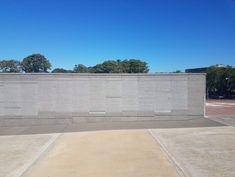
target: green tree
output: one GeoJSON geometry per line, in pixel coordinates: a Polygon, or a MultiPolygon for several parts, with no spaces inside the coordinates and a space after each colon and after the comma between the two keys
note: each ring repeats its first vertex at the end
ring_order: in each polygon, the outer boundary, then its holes
{"type": "Polygon", "coordinates": [[[207,72],[206,78],[206,82],[207,92],[211,94],[216,92],[217,91],[217,87],[216,82],[219,82],[217,81],[216,80],[217,76],[216,78],[217,72],[217,68],[213,67],[211,67],[207,69],[206,74],[207,72]]]}
{"type": "Polygon", "coordinates": [[[207,72],[207,83],[206,81],[207,87],[207,91],[209,94],[210,95],[218,95],[228,97],[233,94],[234,94],[235,90],[235,68],[232,68],[231,66],[221,67],[217,66],[219,65],[214,65],[207,69],[206,74],[207,72]]]}
{"type": "Polygon", "coordinates": [[[181,70],[177,70],[173,73],[182,73],[182,71],[181,70]]]}
{"type": "Polygon", "coordinates": [[[120,69],[122,73],[130,73],[130,64],[129,60],[125,59],[125,60],[119,62],[120,69]]]}
{"type": "Polygon", "coordinates": [[[99,64],[95,65],[93,68],[92,66],[92,71],[95,73],[105,73],[104,70],[104,68],[102,64],[99,64]]]}
{"type": "Polygon", "coordinates": [[[232,66],[227,66],[226,69],[226,78],[227,94],[230,95],[228,96],[233,95],[235,94],[235,68],[231,67],[232,66]]]}
{"type": "Polygon", "coordinates": [[[85,65],[79,64],[77,66],[76,64],[73,70],[75,73],[88,73],[89,71],[89,70],[85,65]]]}
{"type": "Polygon", "coordinates": [[[22,63],[21,63],[23,71],[27,72],[25,73],[36,72],[48,72],[48,71],[51,67],[51,65],[48,59],[46,59],[43,55],[39,54],[33,54],[29,56],[27,56],[27,57],[23,59],[22,63]]]}
{"type": "Polygon", "coordinates": [[[101,69],[102,67],[102,72],[105,73],[120,73],[119,64],[117,61],[113,60],[106,60],[108,61],[104,61],[101,65],[102,65],[101,69]]]}
{"type": "Polygon", "coordinates": [[[140,60],[133,59],[129,60],[125,59],[127,60],[120,61],[122,60],[109,60],[105,61],[101,64],[98,64],[93,67],[93,71],[96,73],[146,73],[149,71],[147,63],[140,60]]]}
{"type": "Polygon", "coordinates": [[[129,73],[148,73],[149,70],[148,67],[147,63],[140,60],[132,59],[130,59],[129,62],[129,73]]]}
{"type": "Polygon", "coordinates": [[[74,70],[72,71],[79,73],[146,73],[149,71],[147,63],[143,61],[134,59],[128,60],[127,59],[122,61],[119,59],[117,60],[107,60],[100,64],[98,64],[92,67],[87,67],[81,64],[75,65],[74,70]]]}
{"type": "Polygon", "coordinates": [[[52,73],[69,73],[69,70],[68,70],[61,68],[54,68],[56,69],[52,70],[52,73]]]}
{"type": "Polygon", "coordinates": [[[22,72],[22,70],[20,62],[16,60],[0,60],[0,72],[3,73],[17,73],[22,72]]]}
{"type": "Polygon", "coordinates": [[[88,69],[88,73],[95,73],[95,71],[94,67],[91,66],[86,69],[88,69]]]}

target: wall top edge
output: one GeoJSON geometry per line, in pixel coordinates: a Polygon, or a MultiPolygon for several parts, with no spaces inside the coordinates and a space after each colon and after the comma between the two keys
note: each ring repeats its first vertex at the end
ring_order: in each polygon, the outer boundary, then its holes
{"type": "Polygon", "coordinates": [[[58,75],[75,76],[160,76],[158,75],[162,76],[166,75],[167,76],[179,76],[186,75],[184,76],[193,75],[206,75],[206,73],[0,73],[0,77],[2,75],[17,75],[21,76],[28,75],[58,75]]]}

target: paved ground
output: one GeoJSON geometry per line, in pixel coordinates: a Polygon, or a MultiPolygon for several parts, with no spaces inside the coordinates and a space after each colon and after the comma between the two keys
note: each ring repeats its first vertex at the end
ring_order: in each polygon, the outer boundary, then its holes
{"type": "MultiPolygon", "coordinates": [[[[147,130],[119,130],[117,131],[110,131],[67,133],[62,135],[48,148],[47,152],[42,155],[40,159],[33,163],[23,176],[26,177],[89,177],[166,177],[177,177],[179,176],[177,171],[173,164],[169,161],[166,154],[162,150],[159,144],[150,134],[147,130]]],[[[19,163],[25,163],[21,160],[25,154],[27,159],[28,157],[37,155],[35,150],[35,154],[16,150],[18,146],[17,144],[15,149],[14,147],[10,152],[12,158],[8,160],[6,156],[2,158],[10,162],[15,161],[19,162],[17,167],[21,167],[19,163]]],[[[42,141],[41,143],[31,144],[30,147],[38,149],[38,147],[43,146],[45,138],[51,138],[47,135],[44,136],[40,135],[29,135],[32,139],[32,143],[35,142],[42,141]]],[[[25,148],[29,150],[29,143],[24,141],[20,144],[24,144],[21,149],[25,148]]],[[[1,165],[3,170],[8,165],[3,163],[1,165]]],[[[20,137],[19,141],[25,138],[24,136],[18,136],[20,137]]],[[[5,176],[5,173],[0,172],[1,176],[5,176]]]]}
{"type": "Polygon", "coordinates": [[[222,126],[225,124],[214,121],[215,120],[206,119],[202,117],[203,118],[185,119],[174,120],[170,120],[140,121],[136,121],[130,122],[126,121],[122,122],[106,122],[84,123],[75,123],[71,125],[51,125],[35,126],[25,127],[21,126],[17,127],[0,127],[0,135],[15,135],[34,134],[53,133],[76,132],[85,131],[104,130],[108,130],[131,129],[138,129],[161,128],[174,128],[197,127],[207,127],[222,126]]]}
{"type": "Polygon", "coordinates": [[[56,134],[52,135],[45,134],[43,135],[24,135],[4,136],[0,136],[0,177],[19,177],[36,159],[42,155],[49,146],[55,139],[57,136],[56,134]]]}
{"type": "Polygon", "coordinates": [[[224,99],[219,100],[211,99],[212,100],[207,100],[206,107],[206,115],[209,116],[234,116],[235,118],[235,100],[222,100],[224,99]]]}
{"type": "Polygon", "coordinates": [[[152,133],[164,148],[173,160],[178,167],[181,168],[185,175],[191,177],[235,177],[235,127],[218,127],[216,128],[199,128],[177,129],[159,129],[151,130],[152,133]]]}
{"type": "Polygon", "coordinates": [[[221,127],[185,128],[141,130],[123,130],[101,131],[56,134],[34,135],[0,136],[1,147],[0,150],[0,177],[65,177],[69,176],[78,177],[133,177],[163,177],[167,176],[211,177],[222,177],[220,176],[230,177],[235,176],[235,128],[230,126],[225,126],[221,127]]]}
{"type": "Polygon", "coordinates": [[[206,104],[206,114],[207,118],[214,121],[219,122],[223,124],[231,126],[235,126],[235,100],[216,100],[212,99],[214,100],[208,100],[206,104]]]}
{"type": "Polygon", "coordinates": [[[181,176],[196,177],[231,177],[235,176],[235,117],[232,111],[225,112],[226,114],[213,115],[212,113],[219,112],[227,110],[231,110],[232,103],[214,102],[209,101],[207,105],[207,109],[212,111],[207,118],[194,119],[190,120],[164,121],[130,122],[103,123],[85,124],[65,126],[60,125],[39,127],[35,126],[29,127],[0,127],[0,177],[65,177],[69,176],[76,177],[147,177],[181,176]],[[131,130],[89,131],[90,130],[115,129],[138,129],[143,128],[145,130],[131,130]],[[40,133],[51,133],[57,132],[53,134],[37,134],[40,133]],[[76,132],[74,133],[64,133],[66,132],[76,132]],[[27,135],[18,135],[20,134],[29,134],[27,135]]]}

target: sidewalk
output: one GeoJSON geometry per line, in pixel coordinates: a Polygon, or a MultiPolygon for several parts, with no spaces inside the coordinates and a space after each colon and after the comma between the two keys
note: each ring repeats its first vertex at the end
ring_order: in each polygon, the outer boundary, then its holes
{"type": "Polygon", "coordinates": [[[159,177],[177,177],[181,176],[198,177],[206,177],[211,176],[215,177],[228,176],[235,176],[235,128],[230,126],[225,126],[221,127],[185,128],[156,129],[148,130],[121,130],[101,131],[83,132],[56,134],[0,136],[0,177],[66,177],[70,176],[75,177],[159,177]]]}
{"type": "Polygon", "coordinates": [[[15,177],[19,175],[16,170],[14,174],[6,175],[10,171],[15,169],[22,169],[21,165],[28,164],[28,168],[26,173],[22,176],[29,177],[100,177],[178,177],[178,173],[165,154],[162,150],[161,147],[149,133],[147,130],[119,130],[117,131],[102,131],[71,133],[63,134],[54,141],[44,152],[40,152],[41,156],[35,159],[42,146],[46,144],[45,142],[50,140],[50,135],[28,135],[27,141],[22,141],[20,148],[18,143],[12,148],[12,142],[18,142],[27,137],[23,136],[14,136],[17,138],[10,137],[2,137],[0,140],[5,140],[5,152],[2,147],[0,154],[6,154],[2,158],[1,169],[9,169],[0,172],[0,176],[3,177],[8,176],[15,177]],[[13,162],[19,162],[14,166],[7,166],[13,162]],[[12,156],[7,157],[6,151],[12,153],[12,156]],[[29,153],[28,149],[35,149],[29,153]],[[29,164],[33,159],[36,162],[29,164]],[[9,138],[10,141],[6,141],[9,138]]]}

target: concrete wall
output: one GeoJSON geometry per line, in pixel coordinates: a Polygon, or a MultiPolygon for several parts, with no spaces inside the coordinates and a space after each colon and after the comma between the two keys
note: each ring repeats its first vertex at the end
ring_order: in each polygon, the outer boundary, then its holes
{"type": "Polygon", "coordinates": [[[159,119],[163,120],[174,119],[187,119],[193,117],[200,117],[204,116],[205,80],[205,74],[0,74],[0,126],[34,124],[58,124],[103,121],[117,121],[152,120],[159,119]]]}

